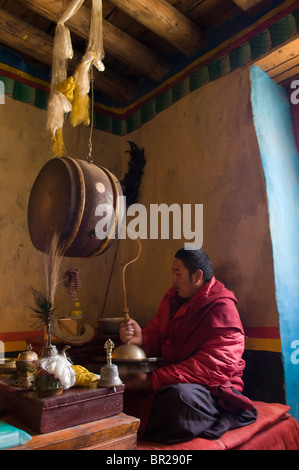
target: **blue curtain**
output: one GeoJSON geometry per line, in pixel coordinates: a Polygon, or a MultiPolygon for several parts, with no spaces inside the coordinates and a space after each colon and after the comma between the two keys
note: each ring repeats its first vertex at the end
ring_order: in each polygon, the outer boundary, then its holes
{"type": "Polygon", "coordinates": [[[291,408],[291,413],[298,421],[299,417],[299,158],[294,135],[288,94],[282,87],[277,85],[270,77],[257,66],[252,66],[251,71],[251,95],[254,123],[260,151],[265,180],[268,203],[270,230],[272,244],[276,299],[279,316],[279,320],[285,378],[286,396],[287,403],[291,408]]]}

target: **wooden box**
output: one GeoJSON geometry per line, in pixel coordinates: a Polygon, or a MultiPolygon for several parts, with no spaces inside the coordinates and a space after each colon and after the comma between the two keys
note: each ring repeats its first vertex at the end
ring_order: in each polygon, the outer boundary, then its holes
{"type": "Polygon", "coordinates": [[[111,417],[98,420],[46,434],[34,434],[25,426],[7,415],[4,420],[10,424],[23,430],[32,435],[32,439],[25,444],[17,447],[10,448],[7,450],[107,450],[136,450],[137,434],[140,420],[122,413],[111,417]]]}
{"type": "Polygon", "coordinates": [[[78,387],[65,390],[61,395],[43,398],[39,398],[37,392],[32,391],[24,393],[10,393],[8,413],[20,422],[39,434],[47,433],[59,430],[113,416],[123,412],[123,400],[124,384],[114,389],[100,388],[93,389],[85,387],[78,387]]]}

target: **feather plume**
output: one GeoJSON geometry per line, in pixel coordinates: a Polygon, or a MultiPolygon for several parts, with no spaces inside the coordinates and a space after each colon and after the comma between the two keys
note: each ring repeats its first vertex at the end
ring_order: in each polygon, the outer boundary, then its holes
{"type": "Polygon", "coordinates": [[[64,251],[63,246],[60,242],[58,233],[54,233],[50,242],[48,251],[43,256],[43,272],[44,290],[40,291],[31,286],[30,288],[34,299],[34,307],[30,307],[33,312],[33,316],[36,320],[36,323],[45,325],[47,329],[48,339],[48,345],[51,345],[51,326],[53,322],[55,313],[54,301],[59,282],[60,268],[64,251]]]}

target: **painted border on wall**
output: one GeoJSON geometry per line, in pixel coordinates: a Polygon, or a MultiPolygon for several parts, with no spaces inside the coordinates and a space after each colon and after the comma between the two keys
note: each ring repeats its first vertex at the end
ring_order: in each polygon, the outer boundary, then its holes
{"type": "MultiPolygon", "coordinates": [[[[281,352],[281,344],[279,327],[247,327],[245,330],[245,349],[247,350],[281,352]]],[[[35,331],[8,332],[0,333],[0,341],[4,342],[5,353],[22,351],[26,349],[27,345],[26,339],[33,337],[42,337],[44,333],[43,331],[39,331],[33,330],[35,331]]]]}

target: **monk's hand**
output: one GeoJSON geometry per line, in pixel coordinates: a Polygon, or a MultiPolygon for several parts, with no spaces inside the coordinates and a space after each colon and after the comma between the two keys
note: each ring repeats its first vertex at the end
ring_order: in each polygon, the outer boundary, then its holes
{"type": "Polygon", "coordinates": [[[131,390],[147,390],[152,388],[150,382],[146,373],[138,373],[134,374],[131,374],[121,379],[124,381],[126,389],[131,390]]]}
{"type": "Polygon", "coordinates": [[[123,322],[122,322],[120,326],[119,333],[120,338],[123,343],[128,343],[139,346],[142,346],[142,330],[141,328],[135,320],[131,319],[127,320],[129,321],[123,322]]]}

